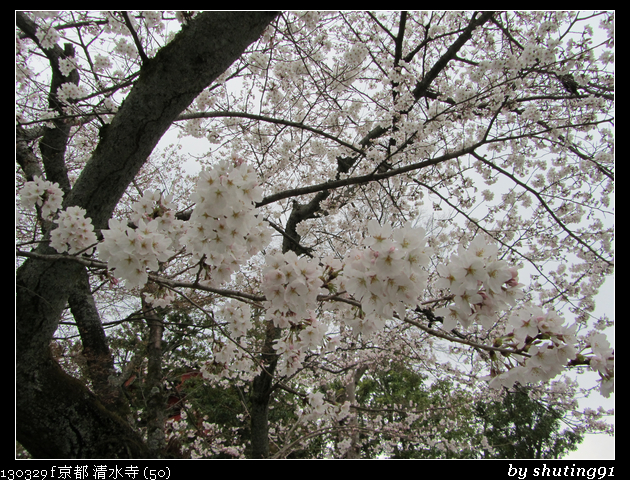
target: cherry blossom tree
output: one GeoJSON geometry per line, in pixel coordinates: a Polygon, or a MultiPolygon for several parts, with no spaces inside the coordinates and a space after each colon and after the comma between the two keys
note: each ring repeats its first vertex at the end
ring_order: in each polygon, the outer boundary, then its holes
{"type": "Polygon", "coordinates": [[[571,413],[566,420],[577,434],[610,430],[602,410],[580,410],[576,400],[583,395],[612,395],[615,354],[605,333],[613,321],[593,316],[596,294],[613,270],[614,95],[613,12],[166,12],[16,12],[16,244],[16,438],[33,456],[59,458],[184,456],[278,458],[316,453],[356,459],[367,446],[386,455],[403,445],[453,456],[481,456],[492,449],[481,422],[466,425],[466,436],[444,435],[462,428],[459,402],[500,402],[508,392],[527,391],[531,400],[571,413]],[[410,400],[378,410],[356,391],[364,381],[381,376],[394,365],[402,365],[436,385],[453,385],[442,406],[410,400]],[[596,371],[598,384],[583,387],[566,374],[596,371]],[[225,401],[231,413],[201,406],[225,401]]]}

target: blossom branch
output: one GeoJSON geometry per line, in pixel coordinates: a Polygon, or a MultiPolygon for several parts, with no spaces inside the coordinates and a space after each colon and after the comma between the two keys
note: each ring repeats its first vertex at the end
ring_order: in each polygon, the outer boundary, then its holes
{"type": "Polygon", "coordinates": [[[594,256],[607,264],[607,265],[612,266],[612,262],[604,258],[589,245],[577,236],[570,230],[566,226],[557,216],[542,198],[541,194],[520,180],[510,173],[479,155],[473,151],[470,153],[477,159],[483,163],[498,171],[518,185],[534,195],[543,207],[554,220],[567,234],[581,245],[590,251],[594,256]]]}
{"type": "Polygon", "coordinates": [[[143,63],[145,63],[149,60],[145,52],[141,42],[136,32],[126,11],[121,11],[122,15],[124,19],[125,23],[131,34],[138,51],[143,63]]]}
{"type": "Polygon", "coordinates": [[[518,354],[527,357],[532,356],[522,351],[486,345],[481,344],[464,339],[451,336],[437,331],[427,327],[418,322],[405,317],[403,321],[418,328],[423,331],[431,335],[450,341],[489,351],[499,352],[507,355],[512,354],[518,354]]]}
{"type": "Polygon", "coordinates": [[[223,117],[232,118],[243,118],[270,123],[298,128],[304,130],[309,131],[325,138],[327,138],[353,151],[358,154],[365,154],[362,150],[351,144],[342,140],[336,136],[319,129],[310,126],[302,122],[295,122],[283,119],[243,112],[224,111],[215,111],[211,112],[201,112],[181,114],[175,121],[180,121],[201,118],[219,118],[223,117]]]}
{"type": "Polygon", "coordinates": [[[300,196],[345,186],[367,183],[377,181],[442,163],[448,160],[456,158],[471,153],[482,145],[481,141],[471,146],[431,159],[405,166],[397,168],[381,173],[373,173],[361,176],[329,181],[325,183],[288,190],[267,196],[255,205],[259,207],[296,196],[300,196]]]}

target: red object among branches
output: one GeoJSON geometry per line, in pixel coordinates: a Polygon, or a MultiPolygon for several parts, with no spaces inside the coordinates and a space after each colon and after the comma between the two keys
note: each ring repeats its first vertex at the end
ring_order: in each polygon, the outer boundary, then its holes
{"type": "Polygon", "coordinates": [[[181,420],[181,407],[186,397],[185,393],[182,390],[186,381],[191,378],[200,377],[202,372],[195,371],[191,371],[181,375],[180,382],[170,394],[167,401],[169,411],[172,410],[172,413],[168,416],[169,420],[174,420],[178,421],[181,420]]]}

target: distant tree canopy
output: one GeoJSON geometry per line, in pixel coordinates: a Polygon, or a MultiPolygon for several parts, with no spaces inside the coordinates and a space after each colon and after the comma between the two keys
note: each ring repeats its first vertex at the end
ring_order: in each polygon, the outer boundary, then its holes
{"type": "Polygon", "coordinates": [[[496,451],[492,458],[519,458],[542,459],[557,459],[576,449],[583,439],[583,435],[571,429],[561,429],[565,412],[560,408],[546,406],[543,402],[532,400],[528,395],[527,389],[520,387],[513,391],[507,392],[502,401],[488,404],[477,404],[474,408],[475,416],[484,423],[484,433],[489,443],[496,451]]]}

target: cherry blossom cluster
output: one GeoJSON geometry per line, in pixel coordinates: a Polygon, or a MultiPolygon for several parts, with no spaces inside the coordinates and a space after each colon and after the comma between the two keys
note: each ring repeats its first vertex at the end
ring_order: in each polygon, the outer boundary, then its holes
{"type": "Polygon", "coordinates": [[[591,369],[598,371],[600,375],[600,391],[603,396],[608,397],[614,390],[614,351],[610,346],[610,344],[605,335],[601,333],[592,332],[589,336],[588,339],[593,355],[589,359],[591,369]]]}
{"type": "Polygon", "coordinates": [[[36,31],[36,35],[43,48],[47,49],[51,49],[56,46],[58,42],[60,37],[56,29],[49,25],[43,25],[38,27],[36,31]]]}
{"type": "Polygon", "coordinates": [[[155,308],[159,307],[164,308],[171,304],[175,299],[176,297],[174,292],[167,289],[163,295],[154,295],[147,292],[143,292],[144,297],[146,302],[151,305],[155,308]]]}
{"type": "Polygon", "coordinates": [[[136,49],[127,39],[123,38],[118,40],[116,44],[115,50],[125,56],[133,59],[136,55],[136,49]]]}
{"type": "Polygon", "coordinates": [[[254,170],[240,159],[220,161],[212,170],[204,170],[199,175],[192,199],[196,204],[190,219],[187,231],[183,236],[182,240],[195,261],[201,261],[211,269],[210,283],[219,284],[229,280],[234,272],[238,270],[243,263],[269,243],[271,236],[270,230],[260,217],[256,217],[254,202],[262,200],[262,193],[254,170]]]}
{"type": "Polygon", "coordinates": [[[422,227],[414,228],[408,223],[402,228],[394,230],[388,226],[380,226],[376,220],[370,220],[367,225],[369,236],[364,239],[362,248],[350,250],[345,258],[342,283],[346,291],[361,303],[362,314],[355,318],[351,325],[357,334],[368,335],[383,328],[383,318],[391,318],[396,312],[401,319],[405,317],[406,307],[415,307],[427,283],[428,275],[422,268],[428,265],[432,249],[425,245],[425,231],[422,227]]]}
{"type": "Polygon", "coordinates": [[[68,208],[60,213],[56,222],[59,226],[52,231],[50,244],[57,252],[62,253],[67,252],[72,255],[77,253],[97,243],[97,238],[95,234],[91,219],[85,217],[85,210],[79,207],[74,206],[68,208]]]}
{"type": "Polygon", "coordinates": [[[147,269],[156,272],[159,268],[159,262],[165,262],[175,253],[169,249],[172,242],[168,236],[158,231],[158,220],[152,220],[148,222],[140,220],[136,228],[129,227],[126,222],[115,219],[109,219],[109,230],[102,230],[104,241],[98,245],[97,249],[99,257],[108,264],[108,269],[114,269],[116,277],[124,279],[127,288],[141,287],[145,285],[148,280],[147,269]]]}
{"type": "MultiPolygon", "coordinates": [[[[108,264],[108,268],[116,270],[116,276],[125,280],[127,288],[142,287],[148,280],[147,269],[157,271],[160,263],[166,261],[175,253],[172,249],[185,244],[196,262],[202,260],[211,270],[211,281],[218,283],[228,280],[241,264],[268,244],[271,237],[269,228],[254,213],[254,203],[263,197],[253,169],[239,159],[231,161],[221,161],[214,169],[200,173],[194,198],[197,203],[185,232],[185,222],[175,219],[172,196],[164,196],[155,191],[147,191],[140,200],[132,204],[131,226],[120,220],[110,219],[109,230],[103,230],[104,241],[97,246],[99,257],[108,264]]],[[[51,244],[59,252],[77,253],[96,242],[90,219],[85,219],[85,211],[77,207],[71,207],[60,215],[57,229],[53,230],[51,244]]],[[[62,205],[63,193],[57,184],[35,177],[34,181],[27,182],[21,191],[21,203],[29,209],[40,205],[43,218],[52,220],[62,205]]]]}
{"type": "MultiPolygon", "coordinates": [[[[266,297],[267,314],[277,327],[290,329],[285,337],[276,340],[274,348],[281,357],[277,371],[283,375],[291,375],[301,368],[306,352],[324,344],[328,326],[315,313],[318,295],[324,293],[325,272],[334,272],[335,289],[344,289],[361,303],[361,311],[351,319],[344,319],[356,332],[367,336],[383,328],[385,318],[404,318],[406,308],[415,306],[426,285],[427,275],[423,268],[428,265],[432,249],[426,246],[424,230],[407,224],[396,231],[371,219],[362,248],[349,251],[343,263],[336,261],[327,270],[305,258],[300,258],[292,251],[267,255],[262,287],[266,297]]],[[[130,288],[143,286],[148,280],[147,270],[158,270],[160,262],[167,261],[182,242],[192,251],[195,261],[202,259],[211,268],[214,281],[224,282],[238,266],[267,243],[269,232],[253,214],[253,204],[261,195],[252,170],[240,161],[223,161],[210,171],[201,172],[194,198],[197,203],[186,232],[183,221],[175,219],[171,197],[149,190],[132,206],[131,225],[112,218],[97,249],[100,256],[130,288]]],[[[497,258],[497,247],[478,235],[467,248],[460,246],[448,263],[437,267],[440,277],[435,286],[452,291],[453,304],[434,311],[444,318],[443,328],[449,332],[459,324],[466,328],[475,322],[486,328],[492,327],[498,313],[516,302],[523,295],[516,268],[497,258]]],[[[567,363],[576,359],[576,326],[564,327],[564,320],[553,312],[544,313],[535,307],[527,307],[512,316],[508,324],[511,330],[506,337],[516,349],[527,353],[528,357],[502,373],[495,370],[489,380],[493,387],[548,380],[558,375],[567,363]]],[[[80,207],[70,207],[60,213],[51,236],[51,246],[61,253],[76,254],[97,242],[92,224],[80,207]]],[[[21,203],[29,208],[39,204],[44,218],[53,219],[61,205],[62,192],[57,185],[37,177],[26,183],[21,193],[21,203]]],[[[601,374],[601,393],[607,397],[614,388],[614,353],[604,335],[593,334],[588,338],[591,349],[590,366],[601,374]]],[[[220,314],[227,322],[230,334],[244,338],[252,326],[250,306],[231,301],[222,307],[220,314]]],[[[215,361],[235,372],[253,373],[251,361],[231,342],[215,352],[215,361]]],[[[146,301],[156,306],[167,306],[175,296],[168,294],[162,297],[146,295],[146,301]]]]}
{"type": "Polygon", "coordinates": [[[33,181],[26,182],[23,187],[20,193],[21,203],[26,208],[32,209],[37,206],[41,207],[41,215],[46,220],[52,220],[61,206],[63,199],[63,193],[58,184],[46,180],[40,177],[35,176],[33,181]]]}
{"type": "MultiPolygon", "coordinates": [[[[115,269],[116,276],[125,280],[127,288],[140,287],[144,286],[148,280],[147,269],[157,271],[159,267],[159,262],[165,262],[175,253],[172,249],[178,246],[178,238],[182,235],[184,222],[174,218],[173,207],[170,196],[162,196],[158,191],[147,191],[140,199],[132,205],[131,223],[130,225],[121,220],[109,219],[109,230],[102,230],[104,241],[98,245],[97,250],[100,258],[108,264],[108,269],[115,269]]],[[[149,296],[147,300],[155,305],[158,299],[149,296]]],[[[158,304],[164,306],[164,297],[158,304]]]]}
{"type": "Polygon", "coordinates": [[[259,367],[255,364],[250,355],[246,353],[249,349],[245,338],[241,338],[237,344],[231,341],[221,342],[218,346],[213,349],[213,357],[211,361],[205,363],[201,368],[203,378],[208,380],[215,381],[225,378],[240,378],[243,380],[250,380],[260,371],[259,367]]]}
{"type": "Polygon", "coordinates": [[[317,308],[317,296],[325,291],[321,288],[323,271],[319,266],[305,258],[299,258],[292,250],[283,254],[278,253],[265,256],[266,266],[263,272],[263,281],[262,288],[266,298],[267,314],[277,327],[284,328],[301,324],[304,319],[310,318],[312,310],[317,308]]]}
{"type": "MultiPolygon", "coordinates": [[[[524,384],[550,380],[562,372],[569,362],[577,360],[586,361],[586,357],[579,355],[575,347],[577,343],[577,325],[565,326],[563,318],[553,311],[544,312],[538,307],[526,306],[511,316],[508,322],[509,333],[499,341],[504,345],[508,345],[528,354],[527,358],[514,364],[505,365],[509,369],[501,374],[495,369],[490,376],[482,378],[489,381],[492,388],[510,387],[517,382],[524,384]]],[[[600,393],[608,398],[614,387],[614,352],[605,336],[599,333],[592,333],[586,338],[593,354],[588,359],[591,368],[600,373],[600,393]]]]}
{"type": "Polygon", "coordinates": [[[94,68],[96,72],[99,72],[107,70],[107,69],[112,67],[111,59],[107,56],[105,56],[100,54],[96,54],[93,61],[94,63],[94,68]]]}
{"type": "Polygon", "coordinates": [[[322,288],[324,269],[306,258],[299,258],[292,250],[285,253],[273,253],[266,256],[266,267],[263,272],[263,281],[262,288],[266,298],[267,318],[272,320],[277,327],[290,329],[285,336],[276,340],[273,347],[280,356],[277,368],[280,375],[292,375],[301,367],[307,351],[323,345],[328,326],[316,314],[318,295],[326,291],[322,288]]]}
{"type": "Polygon", "coordinates": [[[329,326],[324,322],[311,310],[311,315],[303,322],[299,331],[297,344],[299,348],[306,350],[313,349],[321,345],[324,341],[329,326]]]}
{"type": "Polygon", "coordinates": [[[58,88],[57,93],[57,97],[63,102],[67,103],[69,99],[75,99],[87,96],[88,93],[85,87],[77,85],[71,82],[68,82],[63,84],[58,88]]]}
{"type": "Polygon", "coordinates": [[[327,343],[330,348],[332,342],[326,335],[328,328],[327,324],[317,317],[314,310],[310,310],[308,318],[302,320],[300,324],[293,324],[287,335],[275,341],[273,348],[280,357],[277,367],[279,375],[288,376],[292,375],[301,368],[307,352],[315,349],[327,343]]]}
{"type": "Polygon", "coordinates": [[[308,421],[315,421],[326,416],[338,422],[347,417],[350,413],[350,402],[347,401],[340,405],[334,405],[326,402],[323,393],[319,392],[312,392],[307,395],[307,397],[309,404],[305,410],[304,419],[308,421]]]}
{"type": "Polygon", "coordinates": [[[450,290],[453,295],[453,303],[445,307],[436,309],[434,313],[439,316],[443,317],[443,329],[450,332],[458,323],[467,329],[474,321],[485,328],[490,328],[496,320],[496,314],[510,306],[514,306],[517,299],[523,297],[522,285],[518,283],[517,268],[510,266],[507,262],[497,259],[497,245],[488,244],[482,236],[477,236],[466,249],[460,245],[458,249],[458,253],[451,256],[448,264],[438,265],[437,270],[441,277],[436,283],[436,287],[450,290]]]}
{"type": "MultiPolygon", "coordinates": [[[[91,219],[85,217],[85,210],[79,207],[70,207],[61,212],[55,223],[59,225],[51,233],[51,245],[57,252],[75,254],[89,247],[97,242],[91,219]]],[[[33,181],[26,182],[20,193],[21,202],[23,206],[33,209],[36,205],[41,207],[42,217],[46,220],[52,220],[61,207],[63,199],[63,192],[57,184],[35,176],[33,181]]]]}
{"type": "Polygon", "coordinates": [[[59,68],[63,76],[69,76],[70,72],[76,68],[76,66],[72,57],[67,57],[69,58],[60,58],[59,61],[59,68]]]}
{"type": "Polygon", "coordinates": [[[291,334],[285,338],[277,339],[274,344],[273,347],[279,357],[276,369],[279,375],[289,377],[293,375],[301,368],[306,355],[306,350],[300,347],[298,343],[293,341],[291,334]]]}
{"type": "Polygon", "coordinates": [[[253,325],[251,319],[251,309],[249,305],[232,300],[224,305],[220,310],[219,315],[225,319],[228,323],[228,328],[235,337],[245,336],[249,330],[253,325]]]}
{"type": "Polygon", "coordinates": [[[343,59],[349,66],[357,66],[361,64],[365,59],[368,55],[369,52],[366,46],[362,43],[358,43],[353,45],[351,49],[347,50],[344,54],[343,59]]]}
{"type": "Polygon", "coordinates": [[[549,380],[562,372],[568,362],[576,358],[577,352],[575,348],[577,325],[565,326],[564,319],[555,312],[551,310],[545,313],[539,307],[528,306],[521,309],[510,317],[508,325],[513,330],[505,337],[514,341],[516,347],[529,355],[525,359],[505,372],[489,377],[483,377],[487,380],[491,378],[490,387],[497,388],[504,386],[509,388],[517,381],[524,384],[549,380]]]}
{"type": "Polygon", "coordinates": [[[157,230],[171,239],[172,243],[172,248],[176,249],[180,247],[180,240],[185,230],[185,222],[175,218],[175,206],[172,200],[172,195],[164,195],[157,191],[151,190],[147,190],[139,200],[132,205],[132,212],[130,216],[130,221],[137,226],[141,221],[148,222],[155,221],[157,224],[157,230]]]}

